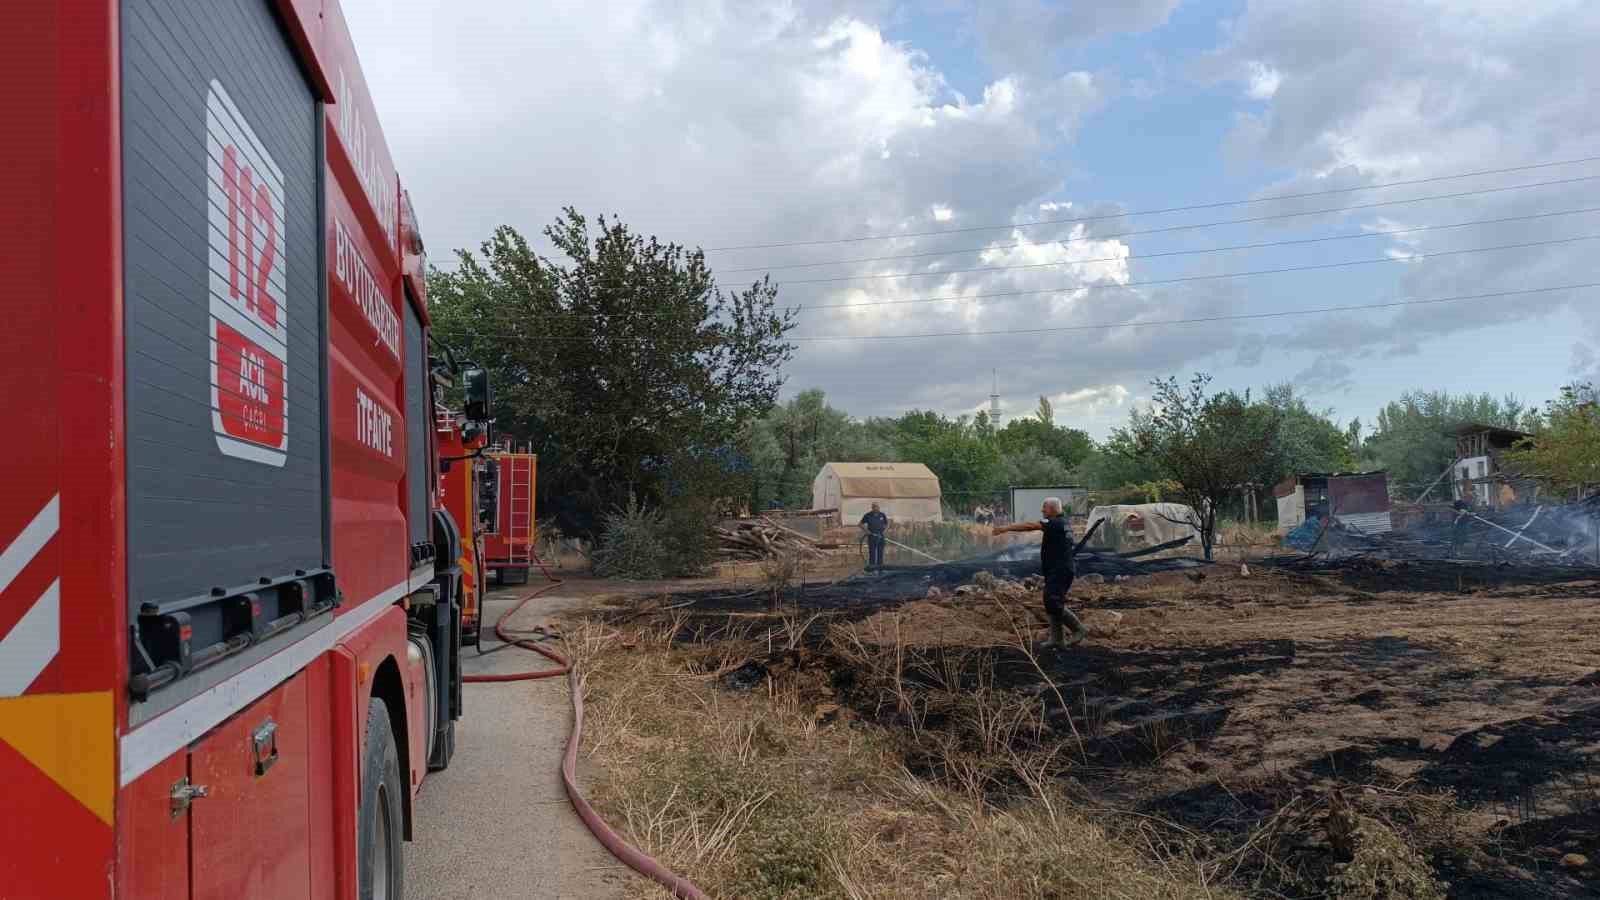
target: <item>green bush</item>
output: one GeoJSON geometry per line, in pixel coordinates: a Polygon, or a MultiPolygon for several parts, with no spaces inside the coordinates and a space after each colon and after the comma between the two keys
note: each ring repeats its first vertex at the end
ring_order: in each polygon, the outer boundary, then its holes
{"type": "Polygon", "coordinates": [[[605,577],[647,579],[664,577],[669,566],[669,549],[665,539],[667,531],[665,517],[659,509],[647,508],[631,496],[626,507],[615,509],[603,517],[604,530],[593,552],[592,561],[594,572],[605,577]]]}
{"type": "Polygon", "coordinates": [[[719,517],[713,502],[696,498],[682,498],[662,515],[667,533],[663,537],[667,553],[667,574],[676,577],[689,577],[707,574],[714,559],[716,544],[711,528],[719,517]]]}
{"type": "Polygon", "coordinates": [[[627,506],[615,509],[603,517],[603,531],[592,555],[592,565],[595,573],[605,577],[645,580],[696,575],[708,569],[714,548],[711,537],[709,513],[703,504],[685,503],[670,512],[646,506],[630,495],[627,506]]]}

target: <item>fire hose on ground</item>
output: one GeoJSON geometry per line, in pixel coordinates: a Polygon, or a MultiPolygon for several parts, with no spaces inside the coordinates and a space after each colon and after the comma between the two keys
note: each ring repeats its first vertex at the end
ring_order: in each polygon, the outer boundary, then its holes
{"type": "Polygon", "coordinates": [[[536,643],[534,630],[509,630],[506,624],[532,601],[562,584],[535,554],[534,560],[550,583],[525,595],[497,620],[494,633],[503,643],[540,654],[557,664],[555,668],[515,673],[464,675],[462,681],[468,683],[497,683],[533,680],[567,675],[573,714],[573,724],[561,766],[561,775],[569,801],[589,831],[618,860],[640,874],[662,885],[684,900],[709,900],[708,896],[691,882],[630,844],[609,826],[582,794],[576,778],[577,755],[581,739],[584,711],[583,694],[584,682],[571,661],[558,652],[536,643]]]}

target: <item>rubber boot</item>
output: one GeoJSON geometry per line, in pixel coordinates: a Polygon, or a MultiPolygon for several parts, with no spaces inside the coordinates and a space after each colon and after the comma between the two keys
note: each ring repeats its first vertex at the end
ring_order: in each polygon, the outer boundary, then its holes
{"type": "Polygon", "coordinates": [[[1049,638],[1034,645],[1039,652],[1064,648],[1063,622],[1061,617],[1052,613],[1049,617],[1049,638]]]}
{"type": "Polygon", "coordinates": [[[1052,623],[1052,636],[1063,647],[1071,647],[1081,642],[1089,636],[1089,631],[1073,612],[1069,610],[1063,610],[1062,617],[1055,619],[1052,623]],[[1061,634],[1063,619],[1070,628],[1070,634],[1063,638],[1061,634]]]}

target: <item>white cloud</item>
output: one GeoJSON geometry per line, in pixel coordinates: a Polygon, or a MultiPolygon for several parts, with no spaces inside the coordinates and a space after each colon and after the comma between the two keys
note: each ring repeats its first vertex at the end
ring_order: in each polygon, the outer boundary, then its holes
{"type": "Polygon", "coordinates": [[[1252,99],[1261,100],[1271,99],[1276,93],[1281,83],[1282,77],[1281,72],[1273,67],[1257,61],[1252,61],[1249,65],[1249,76],[1246,92],[1252,99]]]}
{"type": "MultiPolygon", "coordinates": [[[[1242,95],[1260,99],[1269,81],[1273,89],[1262,113],[1238,115],[1227,147],[1237,169],[1289,169],[1293,174],[1261,192],[1261,196],[1328,190],[1590,156],[1600,139],[1600,124],[1585,86],[1600,78],[1600,56],[1592,52],[1589,36],[1600,32],[1600,4],[1571,2],[1463,2],[1444,9],[1429,0],[1275,0],[1251,3],[1228,30],[1229,41],[1191,68],[1201,79],[1237,82],[1242,95]]],[[[1396,235],[1387,240],[1389,258],[1409,261],[1399,272],[1398,289],[1370,299],[1446,297],[1589,281],[1593,248],[1583,242],[1460,255],[1432,255],[1445,251],[1547,240],[1595,232],[1597,221],[1591,214],[1396,235]]],[[[1566,293],[1408,310],[1384,317],[1381,333],[1330,334],[1324,322],[1304,326],[1327,340],[1393,352],[1415,352],[1427,338],[1593,304],[1593,297],[1566,293]]],[[[1391,207],[1351,217],[1367,228],[1386,229],[1468,222],[1600,205],[1600,182],[1582,182],[1391,207]]],[[[1298,211],[1528,183],[1597,173],[1595,166],[1571,166],[1405,188],[1259,205],[1252,212],[1298,211]]],[[[1311,218],[1285,220],[1283,228],[1305,227],[1311,218]]]]}
{"type": "MultiPolygon", "coordinates": [[[[1002,74],[971,100],[950,89],[937,63],[915,46],[891,41],[862,5],[836,4],[821,11],[788,3],[630,0],[597,17],[573,0],[537,12],[509,0],[463,15],[455,9],[424,8],[405,13],[351,0],[354,29],[400,170],[413,193],[434,260],[448,263],[448,249],[475,245],[503,222],[533,235],[569,204],[587,213],[616,213],[639,230],[700,246],[926,231],[944,222],[1032,221],[1053,210],[1078,209],[1067,200],[1049,203],[1063,185],[1064,165],[1052,158],[1117,91],[1113,75],[1083,72],[1002,74]]],[[[859,335],[1062,327],[1156,317],[1203,302],[1117,289],[1130,278],[1126,243],[1095,239],[1097,224],[712,254],[714,270],[962,249],[968,254],[777,272],[778,278],[929,272],[928,277],[782,287],[781,300],[799,304],[872,303],[951,295],[958,300],[807,311],[796,334],[859,335]],[[1041,264],[1038,268],[959,274],[952,269],[1041,264]],[[980,299],[977,294],[1044,291],[1053,293],[980,299]]],[[[1210,349],[1204,341],[1147,330],[905,342],[806,343],[788,371],[792,385],[822,385],[846,408],[864,415],[920,406],[958,412],[986,398],[990,368],[1005,367],[1012,397],[1143,379],[1141,366],[1189,359],[1210,349]]],[[[736,285],[759,274],[726,272],[721,281],[736,285]]]]}
{"type": "Polygon", "coordinates": [[[1114,384],[1060,393],[1050,397],[1053,410],[1082,413],[1097,412],[1107,407],[1123,407],[1132,395],[1124,385],[1114,384]]]}
{"type": "Polygon", "coordinates": [[[1317,356],[1310,365],[1295,375],[1292,380],[1293,384],[1309,395],[1323,394],[1342,390],[1350,386],[1355,369],[1335,355],[1325,353],[1317,356]]]}
{"type": "MultiPolygon", "coordinates": [[[[1071,143],[1109,103],[1150,88],[1120,83],[1118,73],[1074,71],[1058,51],[1106,36],[1160,27],[1177,0],[1065,5],[1023,0],[956,4],[996,73],[974,98],[960,95],[943,74],[958,64],[884,36],[908,7],[893,0],[614,0],[602,15],[578,0],[489,0],[449,7],[348,0],[352,25],[398,166],[414,197],[435,262],[510,223],[532,237],[568,204],[586,213],[614,213],[639,230],[696,246],[842,238],[1122,212],[1072,196],[1071,143]]],[[[1600,72],[1583,36],[1600,31],[1595,5],[1479,4],[1445,15],[1427,2],[1286,0],[1250,5],[1196,72],[1237,85],[1241,107],[1225,150],[1243,172],[1291,172],[1272,192],[1327,189],[1593,153],[1600,131],[1585,88],[1600,72]]],[[[1114,234],[1127,224],[1108,221],[832,245],[711,253],[712,266],[730,286],[758,276],[729,270],[863,258],[856,263],[775,271],[785,303],[860,305],[802,313],[799,334],[860,336],[914,333],[1071,329],[1259,311],[1258,289],[1242,282],[1200,282],[1158,290],[1123,286],[1152,276],[1114,234]],[[804,278],[905,274],[922,276],[801,285],[804,278]],[[872,261],[875,256],[960,251],[955,255],[872,261]],[[981,266],[1034,266],[990,272],[953,272],[981,266]],[[951,296],[950,302],[870,304],[951,296]]],[[[1084,330],[916,341],[804,343],[788,374],[795,387],[823,386],[839,404],[862,415],[915,406],[961,412],[984,402],[996,367],[1006,397],[1077,396],[1225,360],[1261,365],[1268,346],[1344,354],[1412,349],[1430,334],[1546,311],[1573,298],[1423,309],[1390,322],[1352,316],[1263,341],[1242,325],[1084,330]]],[[[1400,293],[1421,298],[1572,279],[1592,250],[1576,245],[1534,253],[1431,258],[1403,265],[1400,293]]],[[[1355,221],[1382,230],[1600,203],[1593,188],[1394,208],[1355,221]]],[[[1593,224],[1584,218],[1372,239],[1406,257],[1466,246],[1535,240],[1593,224]]],[[[1127,403],[1091,393],[1076,414],[1122,418],[1127,403]]]]}

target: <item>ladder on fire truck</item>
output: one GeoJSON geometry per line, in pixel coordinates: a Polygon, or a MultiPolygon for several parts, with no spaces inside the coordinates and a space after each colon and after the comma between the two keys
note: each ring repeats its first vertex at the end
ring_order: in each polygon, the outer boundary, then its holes
{"type": "Polygon", "coordinates": [[[510,565],[531,566],[535,539],[534,506],[534,460],[531,445],[525,444],[519,447],[508,445],[502,450],[507,454],[500,459],[501,467],[502,502],[507,504],[506,533],[503,537],[506,541],[510,565]]]}

